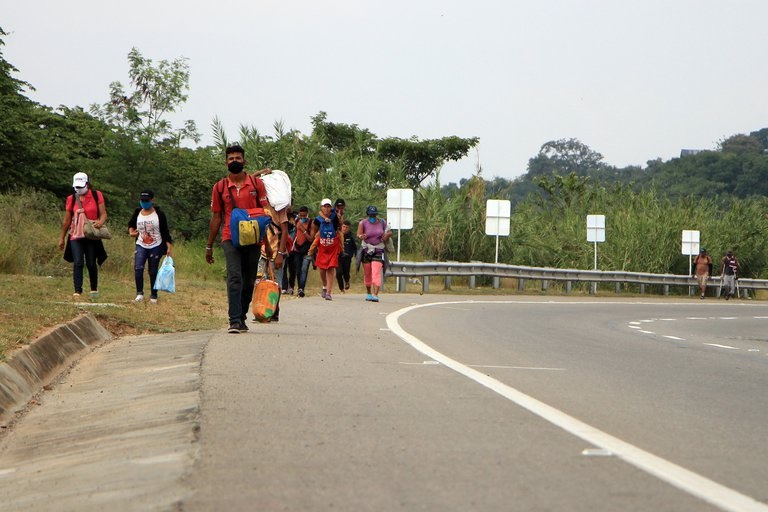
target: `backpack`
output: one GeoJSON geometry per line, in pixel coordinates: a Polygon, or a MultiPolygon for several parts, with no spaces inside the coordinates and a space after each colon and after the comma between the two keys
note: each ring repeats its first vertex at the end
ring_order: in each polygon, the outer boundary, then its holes
{"type": "Polygon", "coordinates": [[[320,244],[325,246],[332,245],[336,237],[336,229],[334,226],[332,217],[327,220],[321,216],[317,216],[316,219],[319,223],[319,232],[320,244]]]}
{"type": "MultiPolygon", "coordinates": [[[[231,240],[234,247],[240,247],[260,244],[266,235],[267,229],[273,221],[261,206],[257,195],[257,202],[260,207],[246,209],[238,208],[233,197],[231,199],[233,207],[230,217],[230,224],[231,240]]],[[[224,202],[223,198],[224,184],[224,178],[217,185],[217,190],[219,194],[221,203],[223,208],[224,202]]],[[[248,176],[254,188],[258,190],[253,182],[252,177],[248,176]]]]}

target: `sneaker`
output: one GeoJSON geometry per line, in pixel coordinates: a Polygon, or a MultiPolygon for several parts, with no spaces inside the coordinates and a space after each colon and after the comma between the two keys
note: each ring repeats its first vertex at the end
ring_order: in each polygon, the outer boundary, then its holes
{"type": "Polygon", "coordinates": [[[371,301],[374,302],[379,302],[379,300],[378,296],[372,296],[371,301]]]}
{"type": "Polygon", "coordinates": [[[705,297],[705,295],[703,294],[701,294],[700,299],[704,299],[705,297]]]}
{"type": "Polygon", "coordinates": [[[72,297],[74,301],[80,301],[81,299],[81,294],[76,292],[75,294],[74,292],[72,297]]]}
{"type": "Polygon", "coordinates": [[[245,322],[243,321],[244,322],[240,322],[238,329],[239,329],[239,332],[248,332],[249,329],[245,322]]]}
{"type": "Polygon", "coordinates": [[[327,294],[327,292],[325,288],[323,288],[321,293],[321,297],[325,299],[327,294]]]}
{"type": "Polygon", "coordinates": [[[99,296],[99,292],[94,290],[92,291],[90,291],[89,296],[91,300],[97,299],[99,296]]]}
{"type": "Polygon", "coordinates": [[[331,301],[332,299],[331,293],[329,292],[327,292],[325,296],[325,300],[331,301]]]}
{"type": "Polygon", "coordinates": [[[240,325],[242,325],[238,322],[234,322],[236,323],[231,323],[229,327],[227,332],[230,334],[238,334],[242,331],[240,331],[240,325]]]}
{"type": "Polygon", "coordinates": [[[371,294],[367,294],[365,300],[368,301],[372,301],[373,297],[371,294]]]}
{"type": "Polygon", "coordinates": [[[298,291],[298,296],[303,298],[304,296],[305,298],[305,293],[303,289],[300,288],[298,291]]]}
{"type": "Polygon", "coordinates": [[[134,302],[142,302],[144,299],[144,295],[142,294],[138,294],[134,300],[134,302]]]}
{"type": "Polygon", "coordinates": [[[290,295],[294,295],[294,287],[293,289],[292,287],[288,289],[288,294],[290,295]]]}
{"type": "Polygon", "coordinates": [[[287,294],[287,289],[281,289],[281,294],[287,294]]]}
{"type": "Polygon", "coordinates": [[[150,303],[152,304],[156,304],[158,303],[158,299],[154,297],[151,297],[150,299],[150,303]]]}

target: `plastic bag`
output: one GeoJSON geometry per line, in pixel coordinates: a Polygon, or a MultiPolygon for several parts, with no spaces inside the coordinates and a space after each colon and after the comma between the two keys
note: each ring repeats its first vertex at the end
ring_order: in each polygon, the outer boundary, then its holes
{"type": "Polygon", "coordinates": [[[175,293],[175,270],[172,257],[167,255],[166,255],[158,271],[155,283],[155,289],[159,291],[164,291],[172,293],[175,293]]]}
{"type": "Polygon", "coordinates": [[[271,205],[276,211],[280,211],[290,205],[292,193],[291,188],[291,182],[289,177],[284,171],[278,170],[272,170],[270,174],[267,174],[260,177],[265,186],[268,200],[271,205]]]}
{"type": "Polygon", "coordinates": [[[271,263],[267,262],[264,275],[255,287],[252,302],[252,312],[257,321],[264,323],[269,322],[276,312],[279,304],[280,296],[280,289],[278,284],[275,280],[275,278],[271,263]]]}

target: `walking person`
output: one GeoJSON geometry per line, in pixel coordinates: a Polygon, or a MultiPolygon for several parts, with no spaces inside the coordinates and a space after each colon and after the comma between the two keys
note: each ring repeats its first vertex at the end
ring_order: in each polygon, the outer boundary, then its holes
{"type": "Polygon", "coordinates": [[[694,276],[696,277],[699,288],[701,300],[705,298],[706,287],[712,272],[712,268],[713,264],[712,259],[707,253],[706,248],[701,248],[699,255],[695,257],[693,262],[694,266],[694,276]]]}
{"type": "Polygon", "coordinates": [[[65,205],[65,213],[61,226],[61,237],[59,243],[59,248],[64,250],[64,260],[73,263],[73,281],[74,289],[73,300],[80,300],[83,293],[84,267],[88,270],[90,289],[89,296],[91,300],[97,299],[99,294],[98,290],[99,268],[108,257],[101,239],[93,240],[85,237],[84,228],[86,220],[92,221],[94,228],[100,229],[106,223],[107,215],[103,193],[92,188],[87,173],[79,172],[73,176],[73,185],[74,193],[68,196],[65,205]]]}
{"type": "Polygon", "coordinates": [[[312,226],[311,237],[316,243],[316,252],[315,265],[319,269],[322,286],[321,296],[328,301],[332,300],[331,292],[335,276],[335,270],[338,265],[338,258],[341,248],[340,240],[338,235],[340,226],[339,217],[333,213],[331,200],[326,198],[321,201],[321,209],[318,216],[313,221],[312,226]]]}
{"type": "MultiPolygon", "coordinates": [[[[228,333],[235,334],[247,331],[246,319],[253,293],[260,255],[260,244],[235,247],[232,242],[230,224],[230,216],[233,208],[263,208],[268,205],[266,189],[262,181],[255,174],[263,174],[266,170],[251,175],[244,171],[246,164],[244,149],[239,145],[232,145],[225,149],[225,162],[228,172],[227,176],[216,183],[212,189],[211,206],[211,217],[207,245],[205,249],[206,262],[210,264],[214,263],[213,244],[221,231],[221,245],[225,258],[229,324],[228,333]]],[[[282,265],[283,255],[279,254],[275,259],[282,265]]]]}
{"type": "Polygon", "coordinates": [[[128,224],[128,231],[130,236],[136,238],[136,248],[134,258],[134,271],[137,296],[133,301],[141,303],[144,299],[144,271],[146,266],[150,281],[150,303],[157,304],[158,294],[155,286],[160,260],[163,255],[171,256],[172,250],[172,241],[166,216],[159,206],[154,205],[154,192],[148,188],[140,192],[139,201],[140,207],[135,210],[128,224]]]}
{"type": "Polygon", "coordinates": [[[367,207],[366,212],[367,217],[358,223],[357,237],[361,240],[362,252],[362,263],[364,270],[364,282],[367,292],[366,301],[379,302],[379,293],[381,288],[384,264],[386,241],[393,235],[385,219],[378,219],[378,208],[372,205],[367,207]]]}
{"type": "Polygon", "coordinates": [[[736,291],[736,279],[738,279],[739,263],[733,252],[729,250],[722,259],[721,271],[722,287],[722,291],[725,295],[726,300],[734,296],[736,291]]]}
{"type": "Polygon", "coordinates": [[[339,255],[339,264],[336,270],[336,277],[340,292],[344,293],[350,288],[351,268],[352,261],[356,254],[357,250],[357,245],[355,241],[355,237],[351,231],[351,222],[348,220],[343,220],[341,229],[342,245],[342,250],[339,255]]]}
{"type": "Polygon", "coordinates": [[[303,206],[299,208],[298,215],[295,222],[295,237],[293,246],[290,257],[294,266],[294,273],[296,277],[297,293],[298,297],[304,297],[308,272],[311,259],[308,254],[310,248],[312,244],[311,232],[311,226],[309,216],[309,210],[307,206],[303,206]]]}

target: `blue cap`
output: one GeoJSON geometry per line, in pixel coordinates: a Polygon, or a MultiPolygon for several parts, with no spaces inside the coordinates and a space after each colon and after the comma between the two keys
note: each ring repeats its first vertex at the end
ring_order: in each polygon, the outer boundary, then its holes
{"type": "Polygon", "coordinates": [[[366,211],[366,215],[373,216],[378,215],[378,210],[376,206],[371,205],[367,207],[366,211]]]}

